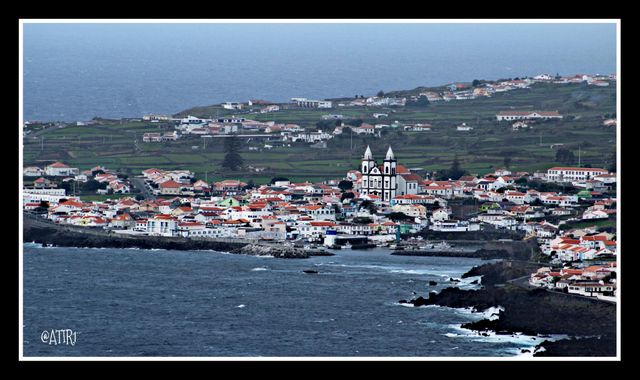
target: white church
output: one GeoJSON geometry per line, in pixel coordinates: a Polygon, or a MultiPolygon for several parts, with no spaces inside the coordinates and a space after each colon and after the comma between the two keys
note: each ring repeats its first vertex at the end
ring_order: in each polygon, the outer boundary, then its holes
{"type": "Polygon", "coordinates": [[[382,165],[379,165],[373,157],[370,147],[368,145],[362,159],[360,171],[353,170],[347,173],[347,179],[354,181],[354,189],[359,192],[361,196],[372,195],[379,196],[381,201],[385,202],[389,202],[398,195],[417,194],[419,190],[419,185],[423,178],[411,172],[403,166],[398,164],[392,149],[389,147],[382,165]]]}
{"type": "Polygon", "coordinates": [[[380,196],[382,201],[388,202],[396,196],[397,184],[397,161],[390,146],[381,167],[379,167],[373,157],[370,147],[368,145],[363,157],[361,167],[361,174],[362,172],[360,191],[361,195],[373,195],[380,196]]]}

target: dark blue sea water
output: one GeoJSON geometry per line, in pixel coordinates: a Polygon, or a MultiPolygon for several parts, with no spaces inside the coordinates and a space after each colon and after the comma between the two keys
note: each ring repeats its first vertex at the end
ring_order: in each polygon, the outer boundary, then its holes
{"type": "Polygon", "coordinates": [[[374,94],[381,90],[388,91],[477,79],[495,79],[539,74],[614,73],[616,68],[615,24],[234,24],[24,24],[24,120],[85,120],[95,117],[139,117],[147,113],[174,113],[194,106],[259,98],[274,101],[286,101],[292,97],[324,98],[374,94]]]}
{"type": "MultiPolygon", "coordinates": [[[[416,308],[403,306],[396,301],[414,297],[413,291],[424,296],[431,290],[453,285],[445,280],[458,277],[482,260],[467,259],[391,256],[387,250],[337,252],[337,256],[290,260],[206,252],[62,248],[39,248],[31,244],[24,244],[24,356],[269,356],[512,356],[540,342],[529,337],[481,337],[457,328],[459,324],[481,318],[481,314],[463,310],[439,307],[416,308]],[[76,333],[75,345],[50,345],[41,341],[42,330],[71,329],[76,333]],[[303,269],[316,269],[319,274],[304,274],[303,269]],[[426,285],[430,279],[440,284],[431,288],[426,285]]],[[[459,284],[463,288],[473,288],[470,278],[459,284]]]]}

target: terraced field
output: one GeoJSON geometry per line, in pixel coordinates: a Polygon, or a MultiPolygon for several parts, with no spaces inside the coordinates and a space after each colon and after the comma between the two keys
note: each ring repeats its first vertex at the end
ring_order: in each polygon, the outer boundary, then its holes
{"type": "MultiPolygon", "coordinates": [[[[246,116],[258,120],[294,123],[313,129],[324,114],[333,113],[357,118],[369,123],[403,123],[424,122],[433,124],[432,131],[406,132],[399,129],[389,129],[379,138],[346,134],[330,140],[327,149],[313,149],[302,143],[283,146],[278,140],[250,139],[243,141],[242,155],[247,165],[265,169],[259,173],[249,169],[236,173],[223,173],[219,165],[224,155],[221,139],[208,139],[205,149],[201,137],[187,136],[174,142],[156,143],[142,143],[142,133],[169,130],[170,126],[141,122],[102,121],[96,125],[49,129],[37,136],[24,138],[24,165],[43,165],[57,159],[83,170],[99,165],[135,174],[149,167],[168,169],[188,169],[196,172],[199,177],[209,179],[236,178],[261,183],[275,176],[286,176],[294,180],[315,181],[342,177],[346,171],[358,167],[359,159],[367,144],[371,145],[375,158],[382,159],[388,145],[392,146],[400,163],[408,167],[431,171],[448,167],[457,154],[463,168],[473,173],[483,174],[505,166],[505,158],[510,159],[510,169],[532,171],[560,164],[555,161],[556,149],[562,147],[572,150],[577,157],[580,148],[581,163],[597,167],[608,166],[616,149],[616,129],[602,126],[602,119],[615,113],[615,87],[595,87],[583,85],[550,85],[536,84],[532,88],[502,93],[490,98],[431,104],[426,107],[380,108],[346,107],[329,110],[283,110],[279,112],[246,116]],[[512,131],[510,123],[499,123],[494,119],[497,112],[510,109],[525,110],[557,110],[565,116],[564,120],[534,123],[532,129],[512,131]],[[457,131],[455,127],[463,121],[475,128],[470,131],[457,131]],[[389,113],[389,119],[373,119],[373,113],[389,113]],[[264,143],[272,144],[273,149],[264,149],[264,143]]],[[[229,111],[213,106],[193,108],[180,114],[202,116],[228,115],[229,111]]]]}

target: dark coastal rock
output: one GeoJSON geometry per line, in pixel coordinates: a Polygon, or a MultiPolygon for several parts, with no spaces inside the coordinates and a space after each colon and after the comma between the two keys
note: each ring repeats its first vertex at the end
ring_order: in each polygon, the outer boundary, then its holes
{"type": "Polygon", "coordinates": [[[465,277],[483,275],[483,285],[488,278],[488,286],[479,290],[464,290],[454,287],[445,288],[438,293],[431,292],[428,298],[418,297],[407,302],[415,306],[436,305],[457,308],[471,308],[476,311],[483,311],[491,307],[500,306],[504,308],[498,319],[490,320],[486,319],[465,324],[461,327],[480,332],[494,331],[498,333],[511,334],[518,332],[529,335],[548,334],[565,334],[571,336],[601,336],[597,341],[590,338],[551,342],[547,341],[540,345],[546,349],[535,356],[615,356],[616,318],[616,305],[591,299],[571,296],[539,289],[529,290],[509,284],[501,287],[494,286],[529,273],[531,263],[517,262],[508,263],[500,262],[484,265],[473,269],[465,277]]]}
{"type": "Polygon", "coordinates": [[[471,284],[475,284],[473,285],[478,284],[479,284],[479,280],[475,280],[470,283],[471,284]]]}
{"type": "Polygon", "coordinates": [[[437,282],[435,281],[430,281],[427,283],[431,286],[436,286],[437,284],[437,282]]]}
{"type": "Polygon", "coordinates": [[[315,270],[303,270],[304,273],[311,274],[316,274],[319,272],[315,270]]]}
{"type": "Polygon", "coordinates": [[[452,278],[451,276],[449,279],[450,282],[459,282],[462,280],[452,278]]]}
{"type": "Polygon", "coordinates": [[[485,264],[474,267],[470,270],[462,275],[461,278],[466,278],[478,276],[482,276],[482,283],[486,286],[491,286],[504,283],[511,279],[529,275],[531,273],[536,271],[539,267],[539,265],[522,262],[501,261],[501,262],[485,264]]]}
{"type": "Polygon", "coordinates": [[[615,336],[602,336],[600,337],[578,338],[565,339],[554,341],[545,341],[536,347],[534,356],[547,357],[590,357],[595,356],[616,357],[616,341],[615,336]]]}
{"type": "Polygon", "coordinates": [[[497,319],[495,320],[483,319],[478,321],[462,324],[461,327],[464,328],[476,331],[495,331],[500,333],[499,328],[499,323],[497,319]]]}
{"type": "Polygon", "coordinates": [[[270,244],[253,244],[211,239],[197,239],[181,237],[166,237],[126,235],[116,234],[100,228],[93,228],[66,226],[57,225],[41,218],[25,214],[23,229],[24,241],[30,241],[48,246],[102,248],[128,248],[151,249],[182,250],[196,251],[201,250],[208,250],[253,255],[268,255],[278,258],[307,258],[311,256],[328,256],[334,254],[318,250],[312,251],[282,245],[270,244]]]}

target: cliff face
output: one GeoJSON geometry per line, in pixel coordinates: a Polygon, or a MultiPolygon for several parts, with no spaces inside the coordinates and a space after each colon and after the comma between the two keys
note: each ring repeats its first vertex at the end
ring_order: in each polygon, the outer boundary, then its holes
{"type": "Polygon", "coordinates": [[[240,242],[232,242],[210,239],[194,239],[179,237],[133,236],[110,233],[106,230],[80,227],[62,226],[31,216],[25,216],[23,225],[24,241],[66,247],[117,248],[163,249],[172,250],[207,250],[254,255],[269,255],[279,258],[307,258],[313,255],[330,255],[330,253],[319,251],[308,251],[301,249],[270,244],[252,244],[240,242]]]}

